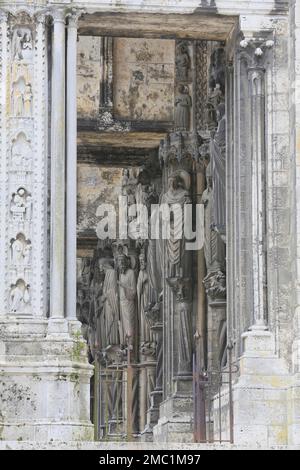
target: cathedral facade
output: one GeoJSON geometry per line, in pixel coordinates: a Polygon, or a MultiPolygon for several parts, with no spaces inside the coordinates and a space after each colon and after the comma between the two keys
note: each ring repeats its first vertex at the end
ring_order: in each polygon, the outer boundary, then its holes
{"type": "Polygon", "coordinates": [[[140,445],[182,444],[204,446],[300,448],[300,200],[299,195],[300,159],[300,3],[296,0],[167,0],[159,5],[151,1],[59,0],[16,0],[13,4],[0,0],[0,214],[0,447],[22,448],[56,446],[97,448],[97,442],[115,444],[128,441],[140,445]]]}

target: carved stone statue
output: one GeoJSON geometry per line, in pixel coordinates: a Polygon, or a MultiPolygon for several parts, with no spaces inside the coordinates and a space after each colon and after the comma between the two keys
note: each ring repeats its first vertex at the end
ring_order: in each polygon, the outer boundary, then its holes
{"type": "Polygon", "coordinates": [[[176,52],[176,60],[175,58],[176,70],[177,80],[180,81],[187,81],[188,79],[188,75],[190,67],[190,58],[188,50],[187,44],[183,42],[181,42],[177,45],[176,52]]]}
{"type": "Polygon", "coordinates": [[[29,117],[32,115],[32,102],[33,96],[31,88],[31,86],[28,82],[25,87],[24,96],[23,94],[24,108],[24,116],[29,117]]]}
{"type": "Polygon", "coordinates": [[[204,205],[204,230],[205,234],[204,239],[204,250],[207,272],[208,274],[225,270],[225,245],[220,235],[214,228],[214,191],[212,185],[211,163],[210,162],[206,169],[206,182],[207,186],[202,195],[202,202],[204,205]]]}
{"type": "Polygon", "coordinates": [[[14,169],[18,169],[26,167],[27,168],[31,155],[31,151],[30,142],[22,131],[13,141],[12,148],[11,159],[14,169]]]}
{"type": "Polygon", "coordinates": [[[185,268],[183,264],[185,252],[184,225],[184,205],[190,203],[191,201],[189,193],[190,187],[190,178],[188,173],[182,170],[179,170],[169,177],[167,192],[162,196],[162,204],[168,204],[172,210],[173,214],[170,226],[170,236],[166,241],[168,260],[170,268],[169,276],[180,275],[180,268],[185,268]]]}
{"type": "Polygon", "coordinates": [[[24,280],[20,279],[13,285],[11,285],[10,295],[11,307],[11,311],[14,313],[26,313],[27,308],[30,301],[29,287],[31,287],[29,285],[24,282],[24,280]]]}
{"type": "Polygon", "coordinates": [[[140,324],[140,339],[141,343],[146,342],[152,341],[152,336],[147,319],[146,314],[146,309],[149,303],[150,299],[150,286],[148,274],[146,268],[146,260],[143,252],[139,257],[140,265],[140,269],[137,284],[138,313],[140,324]]]}
{"type": "Polygon", "coordinates": [[[31,242],[28,240],[26,240],[23,234],[18,234],[16,238],[11,240],[11,253],[12,263],[17,266],[25,266],[29,264],[30,258],[31,246],[31,242]]]}
{"type": "Polygon", "coordinates": [[[130,266],[130,259],[124,255],[120,255],[119,260],[119,264],[120,274],[118,283],[119,287],[120,306],[121,328],[121,339],[122,344],[127,344],[128,338],[132,338],[134,334],[135,323],[136,317],[136,282],[134,270],[130,266]]]}
{"type": "Polygon", "coordinates": [[[225,239],[226,227],[226,184],[225,180],[226,174],[226,127],[225,108],[225,104],[221,103],[217,109],[218,128],[211,142],[211,159],[213,180],[214,198],[214,227],[225,239]]]}
{"type": "Polygon", "coordinates": [[[183,130],[188,130],[190,126],[190,110],[192,105],[192,101],[190,96],[188,87],[184,85],[180,85],[178,91],[175,101],[175,128],[183,130]]]}
{"type": "Polygon", "coordinates": [[[31,57],[32,51],[32,34],[29,28],[21,28],[21,29],[17,29],[14,33],[13,42],[13,59],[16,60],[28,59],[31,57]]]}
{"type": "Polygon", "coordinates": [[[177,308],[179,319],[179,354],[178,375],[189,375],[192,371],[192,332],[191,307],[188,302],[182,301],[178,303],[177,308]]]}
{"type": "MultiPolygon", "coordinates": [[[[110,346],[118,345],[120,344],[119,331],[120,316],[119,315],[119,304],[116,272],[111,263],[100,260],[100,271],[103,270],[104,274],[103,292],[101,302],[103,302],[102,316],[104,320],[99,322],[99,328],[102,329],[105,321],[105,328],[106,344],[110,346]]],[[[99,334],[102,338],[104,332],[99,331],[99,334]]]]}
{"type": "Polygon", "coordinates": [[[20,221],[29,220],[31,219],[31,209],[32,203],[30,194],[23,188],[19,188],[16,193],[13,193],[11,203],[11,211],[13,215],[14,220],[20,221]]]}

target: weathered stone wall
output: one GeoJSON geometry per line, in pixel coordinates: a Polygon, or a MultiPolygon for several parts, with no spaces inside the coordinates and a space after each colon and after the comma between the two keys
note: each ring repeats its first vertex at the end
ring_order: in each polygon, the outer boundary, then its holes
{"type": "Polygon", "coordinates": [[[130,120],[146,120],[169,121],[173,121],[174,105],[174,76],[175,40],[116,38],[114,42],[114,110],[117,117],[130,120]]]}
{"type": "Polygon", "coordinates": [[[78,40],[77,59],[77,95],[78,117],[95,117],[99,114],[100,98],[100,38],[93,36],[79,36],[78,40]]]}
{"type": "Polygon", "coordinates": [[[116,213],[118,213],[118,196],[121,195],[122,175],[122,168],[107,168],[95,165],[85,164],[78,164],[78,222],[77,229],[79,233],[87,231],[94,232],[94,236],[96,237],[96,226],[99,220],[99,219],[96,215],[97,208],[102,203],[111,204],[116,207],[116,213]]]}
{"type": "Polygon", "coordinates": [[[77,101],[79,118],[96,118],[100,112],[101,102],[100,95],[104,93],[103,89],[109,85],[102,80],[103,75],[107,74],[106,80],[112,80],[109,74],[113,74],[113,108],[115,118],[126,120],[151,121],[173,121],[174,115],[175,45],[175,40],[120,38],[113,38],[113,50],[111,59],[107,57],[107,52],[101,51],[102,41],[100,37],[94,36],[79,36],[77,56],[78,65],[77,80],[77,101]],[[104,70],[111,61],[112,70],[108,73],[104,70]]]}

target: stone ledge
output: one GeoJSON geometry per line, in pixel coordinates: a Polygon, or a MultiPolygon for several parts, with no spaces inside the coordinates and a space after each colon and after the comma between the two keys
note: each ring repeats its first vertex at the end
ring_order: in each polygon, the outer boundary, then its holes
{"type": "Polygon", "coordinates": [[[213,443],[214,444],[199,444],[177,443],[171,443],[167,444],[161,443],[156,444],[143,442],[139,443],[121,442],[86,442],[72,441],[68,442],[62,441],[43,442],[23,441],[0,441],[0,450],[83,450],[96,450],[100,451],[105,450],[179,450],[201,451],[230,450],[262,450],[266,449],[271,450],[300,450],[300,446],[271,446],[268,448],[261,446],[255,446],[213,443]]]}

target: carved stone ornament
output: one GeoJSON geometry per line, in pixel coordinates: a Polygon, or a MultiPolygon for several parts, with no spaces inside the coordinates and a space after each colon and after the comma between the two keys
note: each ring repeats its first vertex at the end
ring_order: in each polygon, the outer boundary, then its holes
{"type": "Polygon", "coordinates": [[[246,57],[249,67],[262,67],[266,56],[266,53],[273,48],[274,44],[273,38],[268,39],[250,38],[245,38],[240,41],[239,47],[240,45],[240,55],[246,57]]]}
{"type": "Polygon", "coordinates": [[[224,273],[220,271],[217,272],[208,274],[204,279],[203,281],[207,294],[210,298],[214,300],[219,299],[225,299],[226,297],[226,277],[224,273]]]}
{"type": "Polygon", "coordinates": [[[167,281],[169,285],[173,291],[175,295],[176,300],[179,302],[186,301],[190,299],[191,295],[191,278],[173,277],[172,278],[168,278],[167,281]]]}

